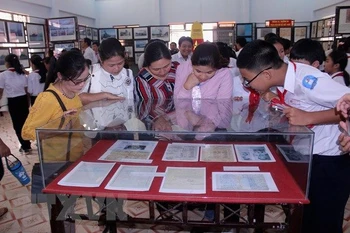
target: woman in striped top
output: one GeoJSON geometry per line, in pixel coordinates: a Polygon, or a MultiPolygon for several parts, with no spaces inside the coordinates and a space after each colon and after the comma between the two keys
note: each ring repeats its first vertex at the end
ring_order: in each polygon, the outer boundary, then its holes
{"type": "Polygon", "coordinates": [[[145,50],[143,67],[135,78],[135,95],[137,99],[145,100],[154,99],[169,99],[173,97],[173,94],[175,82],[175,76],[176,70],[178,63],[171,61],[171,55],[169,50],[166,46],[163,41],[155,41],[146,46],[145,50]]]}

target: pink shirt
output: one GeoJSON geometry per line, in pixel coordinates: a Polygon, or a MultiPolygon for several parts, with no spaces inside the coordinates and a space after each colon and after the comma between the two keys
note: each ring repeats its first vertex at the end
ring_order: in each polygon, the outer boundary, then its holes
{"type": "MultiPolygon", "coordinates": [[[[201,99],[229,99],[232,97],[233,85],[233,78],[229,68],[223,68],[218,70],[217,70],[216,74],[210,79],[204,82],[199,84],[201,95],[201,99]]],[[[187,78],[191,73],[193,71],[191,61],[187,61],[179,65],[176,72],[174,94],[174,98],[179,99],[192,99],[192,89],[187,91],[184,87],[184,83],[186,82],[187,78]]]]}

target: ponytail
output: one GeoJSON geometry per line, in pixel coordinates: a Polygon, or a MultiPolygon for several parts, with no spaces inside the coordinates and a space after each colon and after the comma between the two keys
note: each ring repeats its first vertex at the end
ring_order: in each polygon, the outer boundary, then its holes
{"type": "Polygon", "coordinates": [[[19,59],[17,55],[13,54],[10,54],[5,57],[5,61],[10,65],[10,68],[14,68],[16,72],[17,73],[21,75],[21,74],[25,74],[21,65],[19,61],[19,59]]]}
{"type": "Polygon", "coordinates": [[[350,84],[350,77],[349,73],[345,70],[343,71],[343,75],[344,81],[346,86],[349,86],[350,84]]]}
{"type": "Polygon", "coordinates": [[[39,74],[41,77],[39,81],[41,83],[45,83],[46,79],[46,75],[47,71],[43,62],[43,59],[38,55],[33,55],[31,58],[31,63],[36,67],[34,68],[39,70],[39,74]]]}

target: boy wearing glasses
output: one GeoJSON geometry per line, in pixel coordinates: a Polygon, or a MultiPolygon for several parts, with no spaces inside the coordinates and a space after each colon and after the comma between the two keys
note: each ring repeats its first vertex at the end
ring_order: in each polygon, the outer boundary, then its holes
{"type": "MultiPolygon", "coordinates": [[[[284,92],[280,94],[280,99],[288,107],[284,111],[294,108],[309,112],[325,111],[334,108],[337,102],[344,94],[349,92],[349,88],[334,81],[326,74],[311,66],[292,62],[286,64],[279,58],[277,50],[270,43],[260,40],[256,40],[246,45],[242,51],[237,61],[237,65],[243,77],[245,86],[249,86],[261,93],[265,93],[270,88],[276,86],[283,86],[284,92]]],[[[303,232],[332,233],[342,233],[342,222],[344,214],[344,209],[350,193],[350,156],[342,154],[337,144],[337,140],[340,132],[337,124],[325,124],[311,127],[315,134],[313,150],[313,157],[310,184],[309,196],[310,204],[305,207],[303,223],[303,232]]]]}

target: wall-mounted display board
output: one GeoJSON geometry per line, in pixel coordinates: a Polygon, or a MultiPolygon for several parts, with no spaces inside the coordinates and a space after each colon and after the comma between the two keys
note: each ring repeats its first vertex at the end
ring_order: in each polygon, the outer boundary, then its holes
{"type": "Polygon", "coordinates": [[[148,27],[140,27],[136,28],[133,28],[133,33],[134,39],[148,39],[149,37],[148,31],[148,27]]]}
{"type": "Polygon", "coordinates": [[[24,47],[24,48],[17,47],[15,48],[10,48],[10,52],[13,54],[17,55],[21,64],[23,67],[24,68],[29,68],[30,65],[29,60],[29,55],[28,48],[24,47]]]}
{"type": "Polygon", "coordinates": [[[265,27],[256,27],[256,31],[255,36],[256,34],[256,39],[259,39],[264,40],[264,36],[269,33],[273,33],[277,34],[277,28],[265,27]]]}
{"type": "Polygon", "coordinates": [[[65,17],[63,18],[52,18],[47,20],[48,24],[48,28],[49,40],[50,42],[67,41],[73,41],[77,40],[77,29],[78,27],[77,22],[77,18],[75,17],[65,17]]]}
{"type": "Polygon", "coordinates": [[[167,24],[166,26],[151,26],[150,29],[150,39],[158,39],[162,40],[166,42],[169,42],[170,40],[170,28],[167,24]]]}
{"type": "Polygon", "coordinates": [[[21,22],[17,22],[7,21],[7,29],[9,41],[11,43],[24,43],[26,42],[25,37],[24,28],[24,24],[21,22]]]}
{"type": "Polygon", "coordinates": [[[27,23],[26,26],[27,31],[29,48],[45,48],[45,34],[44,25],[40,24],[37,24],[27,23]]]}
{"type": "Polygon", "coordinates": [[[294,27],[294,42],[296,42],[301,39],[307,38],[307,27],[305,26],[298,26],[294,27]]]}
{"type": "Polygon", "coordinates": [[[340,34],[350,34],[350,6],[338,6],[337,8],[336,6],[335,25],[335,34],[339,35],[340,34]]]}
{"type": "Polygon", "coordinates": [[[2,71],[6,70],[5,63],[5,57],[10,53],[9,48],[0,48],[0,71],[2,71]]]}
{"type": "Polygon", "coordinates": [[[253,40],[253,23],[240,23],[235,25],[236,33],[236,38],[239,37],[243,37],[245,38],[247,42],[249,42],[253,40]]]}

